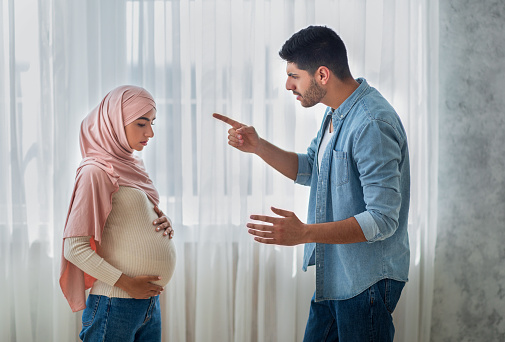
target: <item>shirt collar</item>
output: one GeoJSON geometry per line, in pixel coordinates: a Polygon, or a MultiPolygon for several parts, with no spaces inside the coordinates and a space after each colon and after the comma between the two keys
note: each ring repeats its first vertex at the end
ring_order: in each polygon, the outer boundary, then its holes
{"type": "Polygon", "coordinates": [[[326,115],[331,115],[333,119],[343,120],[352,108],[369,88],[370,87],[367,82],[365,78],[357,78],[356,80],[360,85],[337,109],[333,110],[331,107],[327,107],[326,111],[326,115]]]}

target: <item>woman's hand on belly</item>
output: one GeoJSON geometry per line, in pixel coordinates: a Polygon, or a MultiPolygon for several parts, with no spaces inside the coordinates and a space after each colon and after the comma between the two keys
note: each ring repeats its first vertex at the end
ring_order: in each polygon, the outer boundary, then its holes
{"type": "Polygon", "coordinates": [[[129,277],[123,273],[116,283],[115,285],[128,293],[132,298],[139,299],[147,299],[151,297],[159,295],[163,291],[163,287],[152,283],[161,279],[161,277],[157,276],[145,276],[129,277]]]}
{"type": "Polygon", "coordinates": [[[154,206],[154,209],[158,217],[152,224],[157,226],[156,231],[164,230],[166,231],[163,233],[164,237],[168,235],[169,239],[173,239],[174,231],[172,227],[171,222],[167,216],[156,206],[154,206]]]}

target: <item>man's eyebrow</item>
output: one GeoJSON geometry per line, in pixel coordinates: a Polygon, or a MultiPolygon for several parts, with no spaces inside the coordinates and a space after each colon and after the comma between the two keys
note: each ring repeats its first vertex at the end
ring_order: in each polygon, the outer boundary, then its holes
{"type": "Polygon", "coordinates": [[[296,76],[297,74],[291,72],[287,74],[288,76],[293,77],[291,76],[296,76]]]}

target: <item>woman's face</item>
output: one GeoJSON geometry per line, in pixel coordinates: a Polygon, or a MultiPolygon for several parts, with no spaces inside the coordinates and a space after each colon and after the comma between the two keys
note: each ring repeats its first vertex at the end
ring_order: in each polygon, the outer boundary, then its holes
{"type": "Polygon", "coordinates": [[[138,151],[142,151],[147,144],[149,139],[154,137],[154,132],[152,126],[156,117],[156,110],[153,108],[152,110],[137,119],[126,126],[125,127],[125,131],[128,143],[131,148],[138,151]]]}

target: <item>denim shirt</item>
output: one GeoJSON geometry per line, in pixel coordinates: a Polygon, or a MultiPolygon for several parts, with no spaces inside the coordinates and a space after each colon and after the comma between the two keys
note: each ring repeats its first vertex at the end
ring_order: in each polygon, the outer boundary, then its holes
{"type": "Polygon", "coordinates": [[[369,86],[365,79],[360,78],[358,88],[335,110],[327,108],[320,130],[309,146],[306,154],[298,154],[298,171],[295,183],[311,186],[307,220],[309,224],[339,221],[354,216],[368,241],[359,243],[339,244],[306,243],[304,249],[303,270],[307,271],[307,266],[315,265],[316,279],[316,300],[340,300],[352,298],[382,279],[387,278],[407,282],[410,256],[407,227],[410,195],[410,182],[409,159],[406,134],[399,117],[393,108],[377,90],[369,86]],[[334,133],[326,149],[319,168],[317,155],[322,136],[331,119],[333,123],[334,133]]]}

